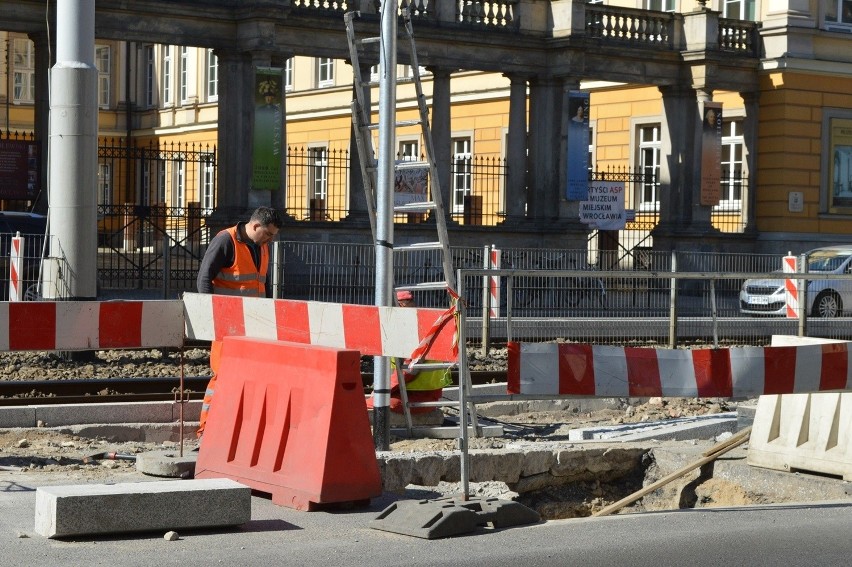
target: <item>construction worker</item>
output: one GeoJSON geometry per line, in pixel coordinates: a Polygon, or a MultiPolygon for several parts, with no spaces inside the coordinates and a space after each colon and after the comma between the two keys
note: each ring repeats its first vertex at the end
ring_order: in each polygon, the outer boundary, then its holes
{"type": "MultiPolygon", "coordinates": [[[[426,370],[415,370],[403,370],[403,375],[405,379],[406,389],[409,402],[427,402],[440,400],[443,388],[452,384],[449,368],[426,370]]],[[[403,408],[395,365],[392,359],[390,410],[396,413],[403,413],[403,408]]],[[[396,299],[399,307],[417,307],[412,292],[407,290],[396,291],[396,299]]],[[[428,407],[410,408],[410,413],[430,413],[433,408],[428,407]]],[[[424,363],[430,362],[424,359],[424,363]]]]}
{"type": "MultiPolygon", "coordinates": [[[[197,278],[197,288],[199,293],[209,293],[233,295],[248,297],[271,297],[271,290],[267,283],[267,275],[269,264],[269,250],[268,244],[277,234],[282,224],[282,218],[278,211],[269,207],[259,207],[252,214],[249,220],[219,232],[210,242],[203,258],[197,278]]],[[[210,363],[213,374],[208,384],[203,400],[197,437],[202,438],[214,392],[222,344],[219,339],[211,342],[210,363]]]]}

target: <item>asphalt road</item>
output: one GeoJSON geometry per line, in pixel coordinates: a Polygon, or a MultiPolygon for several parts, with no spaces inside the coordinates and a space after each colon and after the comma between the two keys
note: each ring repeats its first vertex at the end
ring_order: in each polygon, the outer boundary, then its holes
{"type": "MultiPolygon", "coordinates": [[[[742,565],[752,567],[784,565],[848,566],[852,555],[852,503],[789,504],[760,507],[708,509],[551,521],[533,525],[496,530],[484,527],[471,534],[457,537],[427,540],[370,528],[370,520],[397,497],[387,494],[371,503],[370,508],[344,511],[300,512],[274,505],[267,498],[252,496],[252,520],[243,526],[230,529],[184,531],[178,541],[164,541],[163,533],[123,534],[49,541],[33,532],[36,485],[74,483],[73,479],[54,475],[0,472],[0,547],[5,565],[40,567],[63,565],[156,566],[222,565],[257,566],[288,565],[311,566],[452,566],[526,567],[576,565],[586,567],[627,565],[637,567],[742,565]]],[[[147,477],[123,473],[114,482],[136,482],[147,477]]]]}

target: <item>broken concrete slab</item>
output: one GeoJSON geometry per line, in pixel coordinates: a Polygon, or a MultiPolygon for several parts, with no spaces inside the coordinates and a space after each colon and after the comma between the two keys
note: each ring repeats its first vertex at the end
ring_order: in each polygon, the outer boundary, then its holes
{"type": "Polygon", "coordinates": [[[203,480],[142,482],[136,483],[63,485],[36,488],[35,532],[47,538],[56,538],[85,535],[217,527],[240,525],[251,519],[251,489],[230,479],[207,479],[203,480]]]}

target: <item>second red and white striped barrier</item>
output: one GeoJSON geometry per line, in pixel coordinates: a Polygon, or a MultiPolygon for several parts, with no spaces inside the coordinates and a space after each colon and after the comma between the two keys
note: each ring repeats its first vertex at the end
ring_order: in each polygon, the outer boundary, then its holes
{"type": "Polygon", "coordinates": [[[848,342],[799,346],[763,347],[742,347],[726,349],[655,349],[560,343],[509,343],[508,394],[600,397],[748,397],[769,394],[804,393],[852,389],[852,366],[849,359],[848,342]]]}
{"type": "MultiPolygon", "coordinates": [[[[432,332],[434,324],[446,313],[439,309],[365,306],[361,305],[214,295],[187,293],[183,297],[185,307],[186,333],[189,339],[209,340],[220,339],[225,336],[244,336],[358,350],[364,355],[408,358],[432,332]]],[[[456,323],[451,319],[435,336],[431,347],[424,357],[430,360],[451,362],[458,359],[453,346],[456,323]]]]}

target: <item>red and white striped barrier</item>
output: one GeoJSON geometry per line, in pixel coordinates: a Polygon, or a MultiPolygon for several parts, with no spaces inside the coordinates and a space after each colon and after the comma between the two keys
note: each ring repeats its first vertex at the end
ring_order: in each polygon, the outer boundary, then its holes
{"type": "Polygon", "coordinates": [[[9,301],[17,302],[23,299],[21,276],[23,269],[23,256],[22,251],[24,248],[24,240],[18,232],[11,240],[10,245],[10,252],[9,295],[9,301]]]}
{"type": "Polygon", "coordinates": [[[184,327],[183,304],[180,300],[159,301],[0,302],[0,351],[47,350],[57,350],[64,351],[127,348],[179,347],[184,344],[184,327]]]}
{"type": "MultiPolygon", "coordinates": [[[[790,279],[785,279],[786,318],[799,318],[799,299],[798,280],[790,279]]],[[[783,273],[797,273],[797,258],[794,256],[783,256],[783,273]]]]}
{"type": "MultiPolygon", "coordinates": [[[[409,358],[445,312],[440,309],[384,307],[317,302],[187,293],[183,296],[186,324],[186,336],[191,339],[206,340],[220,339],[226,336],[242,336],[358,350],[364,355],[409,358]]],[[[454,320],[448,322],[436,336],[432,347],[424,357],[430,360],[451,362],[457,360],[453,347],[453,338],[456,328],[454,320]]]]}
{"type": "Polygon", "coordinates": [[[768,394],[804,393],[852,389],[852,373],[847,342],[838,343],[774,347],[744,347],[725,349],[661,349],[558,343],[509,343],[508,394],[517,394],[598,397],[746,397],[768,394]]]}

